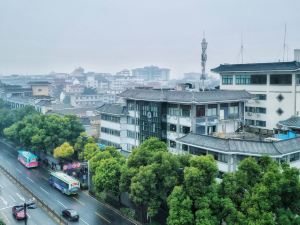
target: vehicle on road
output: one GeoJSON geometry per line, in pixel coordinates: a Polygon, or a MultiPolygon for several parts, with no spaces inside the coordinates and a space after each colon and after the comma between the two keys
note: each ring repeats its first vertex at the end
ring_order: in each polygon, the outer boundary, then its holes
{"type": "Polygon", "coordinates": [[[25,167],[29,168],[33,168],[38,166],[38,162],[37,157],[36,155],[28,151],[25,151],[21,150],[19,151],[18,152],[18,161],[20,161],[25,167]]]}
{"type": "Polygon", "coordinates": [[[26,214],[25,216],[25,211],[23,206],[13,206],[12,209],[12,213],[14,217],[18,220],[22,220],[26,218],[27,216],[26,214]]]}
{"type": "Polygon", "coordinates": [[[68,220],[71,221],[78,221],[79,219],[79,215],[75,210],[71,209],[66,209],[62,210],[62,216],[68,220]]]}
{"type": "Polygon", "coordinates": [[[79,192],[80,188],[80,182],[74,178],[62,172],[51,172],[49,180],[48,180],[50,184],[51,185],[59,190],[63,193],[69,195],[76,194],[79,192]]]}

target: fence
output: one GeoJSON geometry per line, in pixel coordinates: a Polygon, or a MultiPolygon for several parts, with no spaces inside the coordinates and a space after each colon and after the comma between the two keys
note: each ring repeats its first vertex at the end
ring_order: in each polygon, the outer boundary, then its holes
{"type": "Polygon", "coordinates": [[[53,219],[60,225],[68,225],[68,223],[56,212],[49,207],[44,201],[39,198],[33,193],[17,179],[17,178],[10,174],[8,170],[6,169],[1,165],[0,166],[0,170],[10,179],[15,183],[22,189],[35,199],[37,204],[53,219]]]}

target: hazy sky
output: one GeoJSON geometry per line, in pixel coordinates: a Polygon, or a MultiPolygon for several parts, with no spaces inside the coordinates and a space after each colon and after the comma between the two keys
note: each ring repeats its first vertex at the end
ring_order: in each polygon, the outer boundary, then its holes
{"type": "Polygon", "coordinates": [[[283,57],[284,24],[287,24],[287,43],[289,51],[289,59],[293,60],[293,48],[300,48],[300,0],[0,0],[0,74],[10,74],[14,73],[29,74],[43,74],[51,71],[62,72],[71,72],[75,67],[82,66],[88,71],[107,72],[116,72],[126,68],[130,69],[147,65],[155,65],[170,68],[174,78],[180,76],[185,72],[200,71],[201,42],[204,29],[208,45],[208,70],[222,63],[237,63],[241,61],[239,54],[242,32],[244,39],[244,62],[254,62],[277,61],[283,57]]]}

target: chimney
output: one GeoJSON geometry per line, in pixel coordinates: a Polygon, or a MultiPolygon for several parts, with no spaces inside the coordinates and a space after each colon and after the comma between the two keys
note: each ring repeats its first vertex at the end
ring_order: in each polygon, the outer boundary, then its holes
{"type": "Polygon", "coordinates": [[[298,62],[300,62],[300,49],[294,49],[294,60],[298,62]]]}

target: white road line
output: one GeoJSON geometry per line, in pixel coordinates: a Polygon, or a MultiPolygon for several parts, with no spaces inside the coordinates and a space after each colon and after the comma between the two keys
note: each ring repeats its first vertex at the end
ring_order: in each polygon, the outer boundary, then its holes
{"type": "Polygon", "coordinates": [[[45,192],[45,193],[49,195],[49,192],[44,189],[41,187],[40,188],[41,190],[45,192]]]}
{"type": "Polygon", "coordinates": [[[33,183],[34,183],[34,181],[28,177],[26,177],[27,179],[33,183]]]}
{"type": "Polygon", "coordinates": [[[17,202],[16,201],[10,194],[9,196],[12,200],[13,202],[17,202]]]}
{"type": "Polygon", "coordinates": [[[80,219],[81,221],[88,225],[89,225],[86,221],[81,218],[80,219]]]}
{"type": "Polygon", "coordinates": [[[13,205],[9,206],[3,208],[0,208],[0,211],[13,207],[13,205]]]}
{"type": "Polygon", "coordinates": [[[1,195],[0,197],[1,201],[5,204],[3,205],[7,205],[8,203],[1,195]]]}
{"type": "Polygon", "coordinates": [[[64,204],[57,200],[57,202],[65,208],[67,208],[64,204]]]}
{"type": "Polygon", "coordinates": [[[18,173],[22,174],[22,172],[18,169],[16,169],[18,173]]]}
{"type": "Polygon", "coordinates": [[[25,199],[22,195],[21,195],[18,193],[15,194],[20,198],[20,201],[21,199],[24,203],[25,199]]]}

